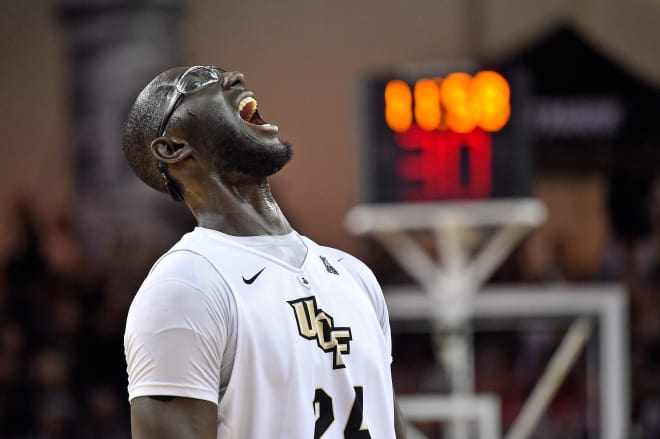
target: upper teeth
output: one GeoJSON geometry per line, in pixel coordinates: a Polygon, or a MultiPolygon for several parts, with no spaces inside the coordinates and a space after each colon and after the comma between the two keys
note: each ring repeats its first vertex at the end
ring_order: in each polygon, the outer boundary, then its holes
{"type": "Polygon", "coordinates": [[[253,107],[250,109],[250,116],[256,111],[257,107],[257,101],[252,97],[246,97],[241,100],[239,104],[238,109],[239,112],[243,112],[246,106],[250,105],[253,107]]]}

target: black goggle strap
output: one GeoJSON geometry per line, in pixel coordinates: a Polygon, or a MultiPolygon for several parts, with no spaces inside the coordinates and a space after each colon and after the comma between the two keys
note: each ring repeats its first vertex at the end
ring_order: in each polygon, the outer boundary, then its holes
{"type": "Polygon", "coordinates": [[[159,160],[157,162],[157,166],[163,178],[165,186],[168,192],[172,198],[176,201],[183,201],[184,199],[179,189],[175,183],[168,177],[167,171],[167,167],[165,163],[159,160]]]}

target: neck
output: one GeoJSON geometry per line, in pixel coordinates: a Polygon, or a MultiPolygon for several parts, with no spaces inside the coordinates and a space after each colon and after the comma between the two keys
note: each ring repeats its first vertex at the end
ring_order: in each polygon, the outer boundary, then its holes
{"type": "Polygon", "coordinates": [[[266,178],[255,181],[230,182],[220,177],[216,177],[198,187],[186,192],[186,202],[196,219],[199,226],[220,231],[230,235],[240,236],[277,235],[289,233],[292,229],[271,193],[269,182],[266,178]]]}

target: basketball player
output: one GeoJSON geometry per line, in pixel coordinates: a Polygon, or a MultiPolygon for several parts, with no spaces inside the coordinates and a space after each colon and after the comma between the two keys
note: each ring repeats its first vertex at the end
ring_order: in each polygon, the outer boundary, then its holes
{"type": "Polygon", "coordinates": [[[199,66],[169,70],[156,77],[139,95],[129,115],[123,138],[123,150],[132,169],[148,185],[186,203],[199,225],[156,262],[135,297],[128,314],[125,338],[133,439],[195,439],[338,438],[383,439],[403,437],[402,422],[394,403],[390,370],[391,344],[387,310],[378,283],[367,266],[346,253],[320,245],[293,231],[270,192],[267,177],[281,169],[291,158],[291,147],[278,139],[278,128],[261,118],[254,94],[245,88],[243,74],[214,67],[199,66]]]}

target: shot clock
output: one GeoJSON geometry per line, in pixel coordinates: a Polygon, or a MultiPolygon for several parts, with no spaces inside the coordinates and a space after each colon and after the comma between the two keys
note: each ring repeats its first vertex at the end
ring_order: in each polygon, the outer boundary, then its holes
{"type": "Polygon", "coordinates": [[[360,113],[362,121],[363,202],[402,202],[482,199],[527,196],[530,189],[530,163],[529,144],[524,116],[528,102],[525,83],[520,74],[514,71],[502,72],[486,69],[455,69],[426,67],[411,71],[370,76],[361,83],[362,96],[360,113]]]}

